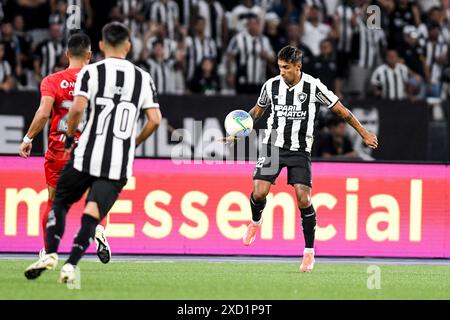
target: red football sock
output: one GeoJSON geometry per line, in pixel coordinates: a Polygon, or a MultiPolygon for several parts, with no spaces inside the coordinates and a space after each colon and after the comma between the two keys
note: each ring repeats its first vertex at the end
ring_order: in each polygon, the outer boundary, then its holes
{"type": "Polygon", "coordinates": [[[41,220],[43,233],[44,246],[45,248],[46,238],[46,226],[49,212],[52,208],[53,204],[53,200],[49,199],[48,199],[46,208],[45,209],[44,213],[41,220]]]}

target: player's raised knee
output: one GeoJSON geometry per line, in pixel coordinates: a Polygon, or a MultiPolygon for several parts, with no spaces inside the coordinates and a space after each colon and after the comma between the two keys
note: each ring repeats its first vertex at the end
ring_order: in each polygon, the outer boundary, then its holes
{"type": "Polygon", "coordinates": [[[270,185],[268,186],[265,185],[260,183],[255,183],[253,191],[253,199],[256,201],[263,201],[267,196],[270,190],[270,185]]]}
{"type": "Polygon", "coordinates": [[[299,208],[306,208],[311,206],[311,194],[308,192],[297,192],[297,204],[299,208]]]}

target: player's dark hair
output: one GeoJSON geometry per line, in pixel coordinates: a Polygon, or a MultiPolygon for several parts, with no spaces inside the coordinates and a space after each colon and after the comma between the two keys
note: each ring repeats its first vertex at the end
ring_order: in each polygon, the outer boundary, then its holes
{"type": "Polygon", "coordinates": [[[301,63],[302,61],[303,54],[301,50],[293,46],[289,45],[284,47],[279,51],[278,56],[278,60],[281,60],[290,63],[294,64],[297,63],[301,63]]]}
{"type": "Polygon", "coordinates": [[[243,16],[245,16],[245,18],[250,19],[255,19],[259,20],[258,14],[257,16],[255,13],[251,12],[247,14],[243,16]]]}
{"type": "Polygon", "coordinates": [[[195,18],[195,23],[198,23],[200,21],[206,21],[205,17],[204,17],[200,15],[195,18]]]}
{"type": "Polygon", "coordinates": [[[164,47],[164,42],[163,38],[158,38],[153,42],[153,46],[160,45],[164,47]]]}
{"type": "Polygon", "coordinates": [[[130,33],[128,27],[124,24],[120,22],[115,21],[107,24],[102,28],[102,40],[113,47],[115,47],[130,39],[130,33]]]}
{"type": "Polygon", "coordinates": [[[333,44],[333,40],[331,38],[327,37],[320,41],[320,46],[324,43],[328,42],[332,44],[333,44]]]}
{"type": "Polygon", "coordinates": [[[71,55],[79,57],[82,57],[88,51],[90,51],[91,42],[89,37],[85,34],[81,33],[77,33],[70,36],[68,42],[67,49],[71,55]]]}
{"type": "Polygon", "coordinates": [[[429,15],[434,12],[436,11],[439,12],[443,9],[442,8],[438,6],[433,6],[428,10],[427,14],[428,12],[428,16],[429,15]]]}

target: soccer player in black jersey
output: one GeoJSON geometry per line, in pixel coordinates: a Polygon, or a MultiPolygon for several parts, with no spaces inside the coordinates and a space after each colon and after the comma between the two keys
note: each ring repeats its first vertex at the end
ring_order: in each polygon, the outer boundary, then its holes
{"type": "Polygon", "coordinates": [[[262,213],[266,203],[266,197],[283,167],[287,167],[288,175],[288,184],[292,185],[295,190],[298,205],[301,215],[305,246],[302,262],[300,266],[300,272],[311,272],[314,265],[314,246],[316,219],[316,214],[311,201],[312,180],[311,169],[311,149],[313,141],[314,125],[320,106],[324,105],[341,117],[358,132],[366,145],[373,149],[378,147],[377,136],[364,128],[358,120],[320,80],[302,72],[302,52],[297,48],[290,46],[285,46],[278,54],[279,75],[268,80],[262,87],[260,96],[256,104],[249,112],[255,123],[270,105],[271,113],[267,122],[267,128],[262,142],[267,145],[267,156],[258,158],[253,178],[254,184],[250,199],[252,214],[252,221],[250,222],[243,238],[243,243],[248,246],[253,242],[262,222],[262,213]]]}

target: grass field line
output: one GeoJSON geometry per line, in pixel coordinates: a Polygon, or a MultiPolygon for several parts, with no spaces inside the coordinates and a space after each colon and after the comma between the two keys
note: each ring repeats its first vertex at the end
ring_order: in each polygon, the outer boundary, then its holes
{"type": "MultiPolygon", "coordinates": [[[[192,262],[223,263],[240,263],[238,262],[247,263],[300,263],[300,257],[261,256],[230,256],[208,255],[113,255],[110,263],[119,262],[150,263],[171,262],[192,262]]],[[[364,257],[316,257],[316,263],[325,264],[364,264],[387,265],[427,265],[450,266],[450,259],[426,259],[422,258],[418,259],[404,258],[386,258],[364,257]]],[[[33,260],[37,258],[37,255],[28,253],[0,253],[0,260],[33,260]]],[[[96,254],[89,254],[83,258],[88,261],[98,261],[96,254]]],[[[68,254],[61,254],[59,259],[66,259],[68,254]]]]}
{"type": "Polygon", "coordinates": [[[23,273],[31,259],[0,259],[0,299],[81,299],[85,300],[106,299],[144,299],[195,300],[199,299],[240,300],[292,299],[297,300],[322,299],[380,300],[391,299],[450,299],[450,270],[449,266],[429,265],[375,265],[380,259],[358,259],[365,262],[369,265],[345,263],[350,259],[339,259],[341,263],[331,263],[329,259],[321,258],[322,263],[317,263],[312,273],[298,273],[298,263],[255,262],[259,260],[253,259],[249,264],[242,259],[238,262],[232,262],[229,257],[221,257],[221,261],[201,260],[182,260],[175,256],[172,261],[150,260],[145,264],[140,256],[137,264],[131,261],[129,256],[123,257],[127,260],[102,265],[95,257],[91,256],[79,264],[79,276],[75,286],[60,285],[57,281],[63,260],[55,271],[47,271],[37,280],[27,280],[23,273]]]}

